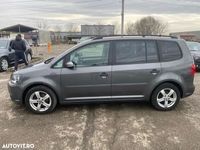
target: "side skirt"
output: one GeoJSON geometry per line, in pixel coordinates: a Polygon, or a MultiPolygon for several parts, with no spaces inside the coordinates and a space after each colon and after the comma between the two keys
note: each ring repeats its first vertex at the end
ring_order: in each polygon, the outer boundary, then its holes
{"type": "Polygon", "coordinates": [[[103,102],[101,103],[108,102],[124,102],[139,101],[143,101],[145,100],[143,95],[127,95],[125,96],[108,96],[92,97],[79,97],[67,98],[62,102],[60,103],[65,104],[69,104],[84,103],[96,103],[103,102]]]}

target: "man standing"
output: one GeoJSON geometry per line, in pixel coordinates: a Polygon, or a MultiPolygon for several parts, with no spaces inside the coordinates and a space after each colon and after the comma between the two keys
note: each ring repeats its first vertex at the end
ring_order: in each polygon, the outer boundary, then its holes
{"type": "Polygon", "coordinates": [[[23,40],[22,39],[21,34],[19,34],[15,37],[17,38],[12,42],[11,48],[15,50],[15,70],[16,72],[18,68],[18,64],[21,59],[22,59],[26,66],[28,65],[28,63],[27,58],[25,53],[26,49],[25,41],[23,40]]]}

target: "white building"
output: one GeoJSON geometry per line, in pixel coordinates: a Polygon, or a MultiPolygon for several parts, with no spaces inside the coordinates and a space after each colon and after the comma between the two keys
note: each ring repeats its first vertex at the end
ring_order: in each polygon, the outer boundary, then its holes
{"type": "Polygon", "coordinates": [[[114,25],[81,25],[81,35],[86,35],[90,36],[95,35],[93,36],[97,35],[101,35],[103,36],[110,35],[114,35],[114,25]]]}

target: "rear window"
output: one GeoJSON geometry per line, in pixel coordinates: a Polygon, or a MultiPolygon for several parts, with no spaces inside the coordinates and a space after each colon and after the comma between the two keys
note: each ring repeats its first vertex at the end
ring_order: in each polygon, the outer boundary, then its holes
{"type": "Polygon", "coordinates": [[[8,41],[6,40],[0,40],[0,49],[4,49],[7,48],[8,41]]]}
{"type": "Polygon", "coordinates": [[[160,52],[161,61],[171,61],[179,59],[182,57],[182,54],[180,49],[177,43],[173,41],[158,41],[159,48],[160,52]]]}
{"type": "Polygon", "coordinates": [[[159,61],[157,47],[156,41],[146,41],[147,56],[147,63],[154,63],[159,61]]]}
{"type": "Polygon", "coordinates": [[[146,61],[146,53],[145,42],[143,41],[117,41],[115,47],[116,45],[116,64],[124,64],[141,63],[145,63],[146,61]]]}

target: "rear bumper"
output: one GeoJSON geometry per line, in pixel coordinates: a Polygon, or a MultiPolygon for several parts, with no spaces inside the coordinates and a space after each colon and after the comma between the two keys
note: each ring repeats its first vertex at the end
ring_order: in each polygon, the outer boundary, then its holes
{"type": "Polygon", "coordinates": [[[197,70],[200,70],[200,62],[199,61],[195,61],[195,64],[197,68],[197,70]]]}
{"type": "Polygon", "coordinates": [[[183,93],[183,98],[190,96],[194,93],[195,89],[195,86],[193,84],[191,87],[187,87],[187,91],[186,89],[183,93]]]}
{"type": "Polygon", "coordinates": [[[8,85],[8,89],[10,96],[11,100],[16,103],[22,105],[23,103],[22,92],[21,88],[17,85],[12,84],[9,80],[8,85]]]}

